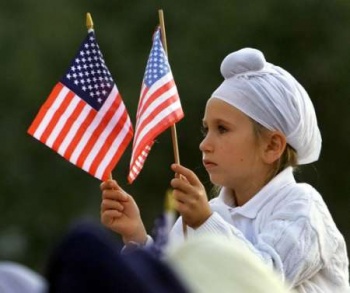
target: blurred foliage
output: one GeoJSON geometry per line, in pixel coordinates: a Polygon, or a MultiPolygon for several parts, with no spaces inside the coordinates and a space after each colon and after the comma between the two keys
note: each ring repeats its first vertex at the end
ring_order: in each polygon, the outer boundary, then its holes
{"type": "MultiPolygon", "coordinates": [[[[1,139],[0,258],[18,261],[41,271],[51,249],[73,221],[82,218],[99,219],[100,199],[99,181],[71,164],[27,134],[27,129],[52,88],[67,68],[86,32],[85,13],[90,12],[94,20],[97,38],[106,61],[134,121],[141,83],[151,44],[151,37],[158,20],[158,9],[164,9],[169,56],[174,76],[177,83],[186,117],[177,126],[181,162],[195,171],[210,190],[210,184],[201,163],[201,155],[199,149],[201,120],[206,100],[221,81],[219,67],[223,58],[232,51],[245,47],[255,47],[262,50],[268,60],[287,69],[306,87],[314,103],[323,137],[323,149],[320,161],[315,164],[303,167],[297,175],[299,180],[310,182],[320,191],[328,205],[339,228],[350,244],[349,212],[350,208],[350,159],[349,155],[350,137],[350,85],[348,77],[350,70],[350,2],[344,0],[292,1],[268,0],[168,1],[76,1],[14,0],[0,3],[0,55],[2,60],[0,133],[1,139]]],[[[131,146],[112,174],[126,190],[136,198],[148,229],[152,227],[154,218],[162,212],[165,192],[173,175],[169,167],[173,160],[170,131],[161,134],[154,146],[139,177],[131,186],[126,183],[131,146]]]]}

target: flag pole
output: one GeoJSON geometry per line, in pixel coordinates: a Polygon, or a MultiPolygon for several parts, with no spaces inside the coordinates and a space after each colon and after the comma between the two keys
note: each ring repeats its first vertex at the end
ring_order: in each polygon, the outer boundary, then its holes
{"type": "MultiPolygon", "coordinates": [[[[180,164],[179,152],[178,145],[177,135],[176,128],[175,124],[170,127],[171,128],[171,132],[173,145],[173,149],[174,153],[175,163],[180,164]]],[[[163,10],[160,9],[158,12],[159,12],[159,17],[161,30],[162,38],[162,42],[166,55],[168,55],[167,44],[166,39],[165,26],[164,19],[163,10]]]]}
{"type": "MultiPolygon", "coordinates": [[[[175,124],[170,127],[171,131],[172,141],[173,145],[173,149],[175,162],[176,164],[180,164],[180,160],[179,153],[177,135],[176,126],[175,124]]],[[[166,55],[168,55],[167,45],[165,27],[164,17],[163,10],[159,8],[158,12],[162,39],[162,44],[164,48],[166,55]]],[[[187,228],[186,224],[182,218],[183,228],[183,232],[185,239],[187,236],[187,228]]]]}
{"type": "MultiPolygon", "coordinates": [[[[88,11],[86,14],[86,26],[88,31],[89,33],[89,31],[94,29],[94,24],[90,13],[88,11]]],[[[109,175],[109,179],[113,179],[112,174],[111,172],[109,175]]]]}

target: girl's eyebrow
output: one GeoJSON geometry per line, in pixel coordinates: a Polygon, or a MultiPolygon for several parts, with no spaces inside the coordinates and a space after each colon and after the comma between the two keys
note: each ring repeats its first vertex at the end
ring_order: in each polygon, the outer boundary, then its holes
{"type": "MultiPolygon", "coordinates": [[[[216,124],[221,124],[230,125],[233,123],[226,120],[220,119],[222,118],[218,118],[211,121],[212,122],[216,124]]],[[[202,119],[202,123],[203,125],[207,125],[207,121],[204,119],[202,119]]]]}

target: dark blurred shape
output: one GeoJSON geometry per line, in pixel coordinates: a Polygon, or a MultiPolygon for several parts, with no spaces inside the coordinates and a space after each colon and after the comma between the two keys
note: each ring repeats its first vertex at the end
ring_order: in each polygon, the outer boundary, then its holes
{"type": "Polygon", "coordinates": [[[132,292],[148,293],[153,292],[183,293],[187,292],[180,283],[178,279],[167,265],[144,250],[137,250],[131,253],[124,255],[120,255],[120,246],[105,229],[98,224],[91,222],[80,222],[72,227],[53,252],[49,260],[46,275],[49,285],[49,293],[56,293],[105,292],[103,293],[132,292]]]}

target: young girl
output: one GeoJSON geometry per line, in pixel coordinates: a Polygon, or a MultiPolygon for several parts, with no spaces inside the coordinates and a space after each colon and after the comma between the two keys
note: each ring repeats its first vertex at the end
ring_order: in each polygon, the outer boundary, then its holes
{"type": "MultiPolygon", "coordinates": [[[[246,48],[230,54],[222,61],[221,72],[225,79],[208,100],[203,118],[204,138],[200,145],[204,165],[212,183],[221,187],[218,197],[208,202],[206,191],[197,176],[190,170],[175,163],[170,167],[177,175],[171,182],[177,210],[181,215],[171,231],[171,242],[177,242],[184,240],[182,221],[187,225],[187,238],[206,233],[216,233],[238,238],[267,264],[275,270],[288,284],[299,292],[344,292],[349,289],[348,270],[348,259],[344,238],[338,230],[320,194],[310,185],[296,182],[293,175],[293,167],[318,161],[321,148],[321,137],[314,108],[306,91],[288,72],[266,61],[263,54],[256,49],[246,48]]],[[[101,184],[103,199],[101,207],[101,222],[121,235],[125,244],[132,243],[146,244],[148,237],[135,202],[115,181],[110,180],[101,184]]]]}

